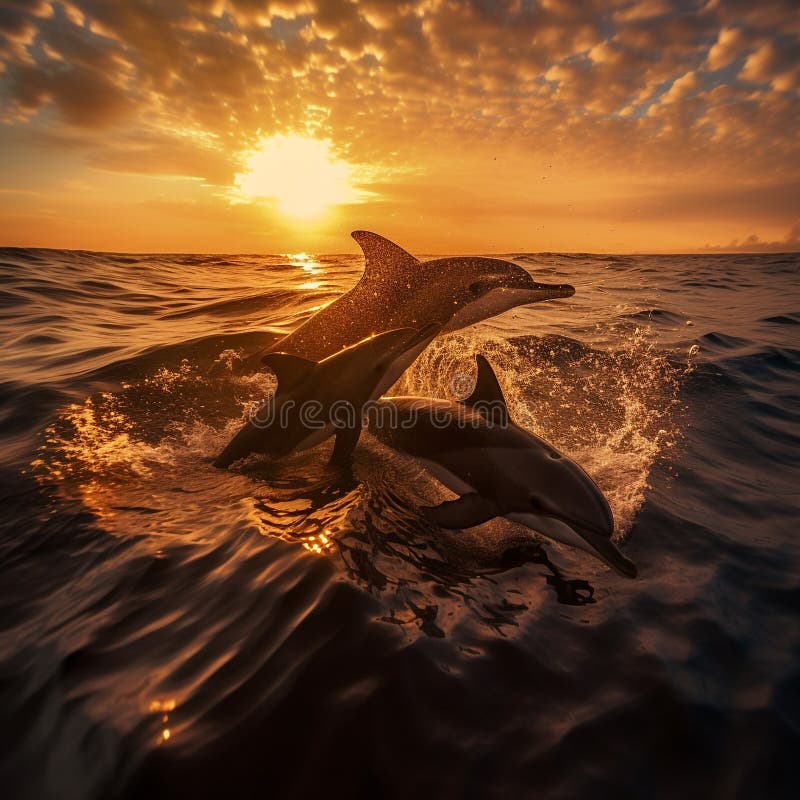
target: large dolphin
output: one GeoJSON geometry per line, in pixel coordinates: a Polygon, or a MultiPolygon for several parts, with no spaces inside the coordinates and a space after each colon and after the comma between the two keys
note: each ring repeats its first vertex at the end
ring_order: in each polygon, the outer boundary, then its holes
{"type": "MultiPolygon", "coordinates": [[[[365,269],[362,277],[352,289],[316,313],[295,331],[245,361],[244,368],[252,371],[261,368],[260,362],[265,353],[284,352],[319,361],[371,335],[396,328],[422,328],[430,324],[439,324],[444,332],[454,331],[518,306],[549,299],[573,296],[575,290],[571,285],[538,283],[521,267],[500,259],[470,256],[443,258],[422,262],[389,240],[370,231],[354,231],[351,235],[364,251],[365,269]]],[[[400,362],[387,371],[381,393],[393,385],[409,364],[400,362]]]]}
{"type": "Polygon", "coordinates": [[[440,330],[439,325],[429,325],[421,331],[405,328],[388,331],[368,338],[323,360],[319,363],[287,353],[272,353],[265,357],[265,362],[275,373],[278,383],[276,392],[240,430],[213,463],[221,469],[254,452],[264,453],[279,457],[315,446],[335,433],[336,437],[332,460],[337,461],[348,457],[357,443],[362,427],[362,409],[366,403],[379,397],[386,370],[399,361],[412,361],[440,330]]]}
{"type": "Polygon", "coordinates": [[[522,524],[550,538],[586,551],[628,577],[636,577],[636,566],[621,553],[612,540],[614,521],[608,502],[595,484],[579,465],[561,454],[550,444],[509,421],[506,403],[492,368],[483,356],[478,356],[478,377],[474,393],[462,402],[413,397],[389,397],[378,401],[370,410],[370,430],[380,441],[421,461],[432,474],[461,497],[423,510],[426,516],[441,527],[458,529],[471,528],[499,515],[522,524]]]}

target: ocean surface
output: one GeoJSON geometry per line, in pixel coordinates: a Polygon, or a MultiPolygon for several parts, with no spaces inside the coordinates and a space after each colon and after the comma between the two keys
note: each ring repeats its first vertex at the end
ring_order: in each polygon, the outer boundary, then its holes
{"type": "Polygon", "coordinates": [[[591,558],[503,520],[464,532],[435,530],[420,517],[419,506],[453,496],[414,462],[363,436],[350,471],[327,467],[330,444],[278,463],[255,459],[229,472],[209,463],[273,384],[270,375],[241,375],[241,359],[293,329],[356,282],[363,264],[357,256],[140,255],[6,248],[0,252],[0,783],[3,798],[263,797],[268,798],[795,798],[800,784],[800,254],[678,256],[506,255],[545,282],[574,284],[576,296],[522,308],[435,341],[400,383],[399,391],[444,396],[467,391],[476,353],[484,353],[496,368],[514,419],[581,463],[610,499],[621,549],[639,566],[639,578],[627,581],[591,558]]]}

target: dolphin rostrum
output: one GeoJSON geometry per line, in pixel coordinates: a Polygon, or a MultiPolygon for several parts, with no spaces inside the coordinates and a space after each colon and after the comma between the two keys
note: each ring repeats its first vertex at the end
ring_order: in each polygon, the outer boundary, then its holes
{"type": "Polygon", "coordinates": [[[276,375],[278,383],[276,392],[240,430],[214,462],[214,466],[224,468],[255,451],[279,457],[315,446],[335,433],[336,440],[331,461],[344,460],[354,449],[362,429],[362,409],[366,403],[379,397],[387,370],[398,362],[411,363],[441,329],[438,325],[429,325],[421,331],[409,328],[396,329],[369,337],[317,363],[291,354],[274,352],[263,359],[276,375]]]}
{"type": "MultiPolygon", "coordinates": [[[[396,328],[422,328],[431,323],[440,325],[443,332],[458,330],[518,306],[549,299],[571,297],[575,288],[565,284],[545,284],[536,282],[524,268],[504,260],[474,256],[443,258],[422,262],[386,238],[367,231],[354,231],[351,235],[364,251],[365,269],[362,277],[352,289],[316,313],[296,330],[269,347],[245,360],[244,369],[257,370],[264,353],[285,352],[315,361],[319,361],[371,335],[396,328]]],[[[394,384],[409,364],[399,364],[388,370],[382,392],[394,384]]]]}
{"type": "Polygon", "coordinates": [[[594,482],[578,464],[558,452],[553,446],[509,421],[506,403],[492,368],[483,356],[477,356],[478,376],[474,393],[463,402],[414,397],[390,397],[379,400],[370,411],[370,432],[386,445],[417,458],[433,475],[460,497],[423,510],[426,517],[443,528],[467,529],[502,515],[554,540],[583,549],[629,578],[637,575],[636,565],[621,553],[612,540],[614,521],[608,502],[594,482]]]}

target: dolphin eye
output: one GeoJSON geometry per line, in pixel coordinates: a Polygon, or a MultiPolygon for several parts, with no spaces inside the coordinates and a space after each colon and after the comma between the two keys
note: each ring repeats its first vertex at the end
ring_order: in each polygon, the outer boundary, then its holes
{"type": "Polygon", "coordinates": [[[557,460],[562,458],[561,454],[553,450],[550,454],[551,459],[557,460]]]}
{"type": "Polygon", "coordinates": [[[542,499],[538,494],[534,493],[529,495],[529,501],[530,505],[534,508],[541,508],[543,504],[542,499]]]}

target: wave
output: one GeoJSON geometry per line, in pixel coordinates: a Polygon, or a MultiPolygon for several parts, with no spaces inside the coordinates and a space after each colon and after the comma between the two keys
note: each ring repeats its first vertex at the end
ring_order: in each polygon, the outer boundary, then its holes
{"type": "Polygon", "coordinates": [[[795,325],[800,324],[800,312],[793,312],[795,313],[784,314],[765,317],[759,321],[770,323],[785,325],[795,325]]]}
{"type": "Polygon", "coordinates": [[[622,314],[620,318],[641,322],[655,322],[661,324],[684,324],[685,320],[680,314],[660,308],[650,308],[622,314]]]}
{"type": "Polygon", "coordinates": [[[0,475],[3,497],[0,519],[0,653],[4,724],[16,734],[0,756],[0,769],[13,796],[23,781],[29,796],[98,797],[218,793],[221,774],[231,795],[317,796],[322,782],[330,793],[366,797],[426,790],[447,795],[468,784],[476,794],[577,796],[587,792],[713,794],[723,784],[736,794],[781,796],[796,744],[797,557],[798,348],[794,288],[797,262],[771,256],[643,257],[537,254],[514,259],[577,286],[575,298],[525,308],[435,341],[394,391],[465,397],[474,379],[474,353],[484,353],[497,371],[514,419],[581,462],[609,496],[625,551],[640,566],[640,579],[624,582],[584,555],[501,520],[464,532],[432,530],[417,509],[450,496],[422,467],[365,435],[348,470],[328,466],[329,444],[280,462],[256,457],[225,473],[209,464],[247,415],[275,385],[271,374],[239,375],[240,360],[291,330],[360,275],[361,259],[185,255],[133,255],[9,249],[0,252],[3,303],[0,313],[0,475]]]}
{"type": "MultiPolygon", "coordinates": [[[[305,304],[305,297],[294,291],[285,290],[276,292],[262,292],[220,301],[214,301],[198,304],[193,302],[190,308],[167,312],[161,316],[165,319],[176,319],[186,317],[206,315],[218,316],[227,318],[290,303],[300,310],[305,304]]],[[[332,299],[336,295],[328,294],[320,295],[320,299],[332,299]]]]}

